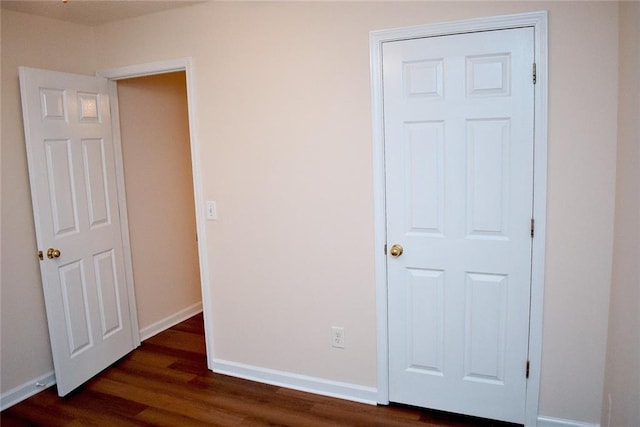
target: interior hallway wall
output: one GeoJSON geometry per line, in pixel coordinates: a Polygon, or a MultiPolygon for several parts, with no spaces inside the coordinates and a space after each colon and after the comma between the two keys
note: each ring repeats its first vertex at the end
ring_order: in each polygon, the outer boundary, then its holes
{"type": "Polygon", "coordinates": [[[201,294],[196,229],[185,72],[176,72],[121,80],[117,82],[121,137],[135,290],[139,327],[141,332],[171,316],[201,302],[201,294]]]}
{"type": "Polygon", "coordinates": [[[605,389],[603,403],[602,427],[640,426],[640,231],[640,113],[640,2],[622,2],[620,6],[620,51],[618,119],[618,137],[615,234],[612,288],[611,295],[605,389]]]}

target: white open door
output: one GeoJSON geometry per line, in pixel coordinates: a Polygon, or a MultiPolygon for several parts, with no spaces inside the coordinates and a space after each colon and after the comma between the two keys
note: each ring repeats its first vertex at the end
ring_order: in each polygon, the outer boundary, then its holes
{"type": "Polygon", "coordinates": [[[531,276],[533,195],[534,87],[532,67],[534,61],[533,28],[520,28],[388,42],[383,45],[383,70],[388,270],[389,400],[396,402],[518,423],[525,422],[531,276]]]}
{"type": "Polygon", "coordinates": [[[110,105],[106,79],[21,67],[19,71],[28,162],[34,215],[45,301],[58,393],[65,395],[132,350],[137,342],[134,336],[129,290],[125,276],[123,241],[121,232],[110,105]]]}

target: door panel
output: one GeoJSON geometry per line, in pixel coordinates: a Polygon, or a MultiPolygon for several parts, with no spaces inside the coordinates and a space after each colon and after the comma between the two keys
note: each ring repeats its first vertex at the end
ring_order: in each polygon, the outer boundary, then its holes
{"type": "Polygon", "coordinates": [[[506,119],[483,119],[467,121],[467,160],[466,164],[467,190],[466,212],[467,224],[467,237],[485,238],[506,238],[508,234],[508,221],[509,191],[507,178],[509,171],[510,122],[506,119]]]}
{"type": "Polygon", "coordinates": [[[444,163],[444,122],[420,122],[406,124],[405,128],[407,145],[405,163],[405,168],[407,172],[405,185],[409,192],[407,211],[407,222],[409,226],[407,232],[423,234],[443,234],[444,195],[443,181],[444,163]]]}
{"type": "Polygon", "coordinates": [[[108,225],[110,221],[109,214],[111,210],[109,203],[108,184],[106,178],[106,160],[104,154],[104,141],[101,139],[86,139],[82,140],[84,173],[86,178],[86,185],[89,215],[89,226],[92,228],[102,225],[108,225]]]}
{"type": "Polygon", "coordinates": [[[29,170],[38,248],[45,253],[40,264],[58,393],[63,396],[133,349],[134,341],[124,267],[123,244],[118,209],[115,162],[107,83],[105,79],[20,67],[20,80],[29,170]],[[47,257],[47,248],[60,250],[58,256],[47,257]]]}
{"type": "Polygon", "coordinates": [[[444,356],[443,352],[444,328],[444,276],[442,271],[417,269],[407,269],[409,288],[407,301],[407,310],[409,321],[409,332],[410,336],[408,342],[410,346],[408,350],[409,356],[409,369],[421,373],[441,376],[444,371],[444,356]]]}
{"type": "Polygon", "coordinates": [[[507,275],[467,273],[465,283],[465,324],[464,379],[504,385],[504,359],[506,331],[506,313],[508,282],[507,275]]]}
{"type": "Polygon", "coordinates": [[[531,256],[530,221],[532,217],[533,177],[533,28],[523,28],[389,42],[383,45],[383,73],[387,233],[388,245],[399,243],[405,248],[401,257],[388,257],[388,308],[390,401],[509,421],[524,422],[528,341],[531,256]]]}
{"type": "Polygon", "coordinates": [[[77,201],[75,187],[71,178],[73,173],[72,168],[71,144],[70,140],[54,140],[46,139],[45,143],[49,189],[51,196],[51,207],[53,215],[55,234],[60,237],[66,234],[73,233],[78,231],[77,211],[77,201]]]}
{"type": "Polygon", "coordinates": [[[94,265],[96,280],[96,284],[99,300],[100,317],[102,329],[102,337],[107,338],[108,336],[117,332],[122,328],[122,323],[120,297],[118,290],[116,263],[113,250],[109,250],[102,253],[94,255],[94,265]]]}
{"type": "Polygon", "coordinates": [[[60,280],[63,301],[63,313],[67,330],[67,337],[69,346],[70,356],[73,357],[82,350],[91,345],[91,329],[87,309],[87,293],[85,276],[83,266],[81,262],[72,262],[59,268],[60,280]]]}

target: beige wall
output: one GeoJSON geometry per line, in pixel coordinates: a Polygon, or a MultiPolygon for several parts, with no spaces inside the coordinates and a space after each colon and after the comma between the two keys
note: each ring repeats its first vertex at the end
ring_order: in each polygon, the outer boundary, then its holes
{"type": "Polygon", "coordinates": [[[137,310],[139,326],[142,330],[174,313],[201,301],[199,266],[197,249],[195,217],[185,73],[179,72],[118,81],[118,96],[125,181],[137,310]]]}
{"type": "MultiPolygon", "coordinates": [[[[600,422],[605,361],[613,234],[616,151],[618,52],[618,3],[531,2],[289,3],[250,3],[212,2],[95,28],[98,69],[190,56],[193,60],[196,113],[204,198],[217,200],[220,220],[207,224],[208,266],[210,271],[216,358],[367,386],[376,386],[371,140],[368,34],[370,30],[516,12],[549,10],[549,165],[547,263],[540,414],[593,423],[600,422]],[[347,349],[330,349],[329,328],[333,325],[345,326],[347,349]]],[[[41,303],[13,302],[27,311],[42,311],[41,303]]],[[[34,274],[25,266],[15,274],[34,274]]],[[[22,245],[15,237],[11,245],[22,245]]]]}
{"type": "MultiPolygon", "coordinates": [[[[2,85],[0,84],[0,190],[2,186],[2,130],[2,85]]],[[[2,45],[1,41],[2,27],[2,10],[0,7],[0,82],[2,81],[2,63],[1,59],[2,55],[2,45]]],[[[1,293],[2,285],[1,262],[2,258],[2,246],[0,243],[0,309],[2,305],[2,291],[1,293]]],[[[2,199],[0,196],[0,224],[2,224],[2,199]]],[[[2,335],[1,322],[0,325],[0,347],[2,342],[2,335]]],[[[2,228],[0,225],[0,242],[2,239],[2,228]]],[[[0,348],[0,360],[1,360],[1,350],[0,348]]],[[[1,384],[1,377],[0,382],[1,384]]],[[[1,385],[0,388],[1,391],[1,385]]]]}
{"type": "MultiPolygon", "coordinates": [[[[2,123],[3,119],[2,114],[2,104],[1,100],[3,99],[3,84],[0,84],[0,192],[2,188],[2,172],[3,168],[2,163],[2,144],[4,138],[2,132],[2,123]]],[[[2,308],[2,289],[3,275],[1,274],[3,261],[2,248],[3,245],[0,243],[0,311],[2,308]]],[[[1,41],[2,37],[2,11],[0,8],[0,82],[2,82],[2,52],[3,50],[1,41]]],[[[0,197],[0,242],[2,241],[3,232],[2,221],[2,197],[0,197]]],[[[3,340],[2,321],[0,317],[0,364],[3,357],[1,348],[3,340]]],[[[0,371],[0,393],[2,390],[1,384],[3,382],[0,371]]]]}
{"type": "Polygon", "coordinates": [[[17,67],[21,65],[87,74],[95,73],[95,61],[93,32],[90,27],[70,24],[63,25],[48,19],[2,10],[2,134],[2,186],[1,190],[2,206],[1,243],[2,247],[1,272],[2,279],[0,317],[2,335],[0,380],[2,393],[53,370],[38,261],[36,257],[36,246],[30,195],[22,120],[17,67]]]}
{"type": "Polygon", "coordinates": [[[99,68],[188,56],[193,56],[204,188],[205,197],[218,199],[221,220],[208,226],[208,234],[216,357],[233,361],[370,386],[375,386],[375,316],[372,253],[371,150],[368,39],[369,30],[479,16],[545,9],[550,10],[548,255],[541,410],[543,414],[590,422],[600,421],[611,267],[615,166],[617,90],[617,3],[464,3],[426,3],[212,3],[98,28],[95,36],[100,49],[99,68]],[[330,349],[327,337],[331,324],[345,325],[348,345],[344,352],[330,349]]]}
{"type": "Polygon", "coordinates": [[[614,255],[606,373],[602,426],[640,426],[640,336],[640,168],[640,97],[640,2],[626,2],[620,5],[620,46],[618,139],[615,232],[614,255]],[[609,396],[611,400],[611,423],[608,425],[609,409],[609,396]]]}

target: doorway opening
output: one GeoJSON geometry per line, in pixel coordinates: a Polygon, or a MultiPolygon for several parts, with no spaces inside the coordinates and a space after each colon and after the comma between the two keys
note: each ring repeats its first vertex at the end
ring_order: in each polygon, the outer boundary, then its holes
{"type": "MultiPolygon", "coordinates": [[[[184,199],[179,203],[191,204],[190,215],[182,211],[184,230],[176,230],[184,239],[183,244],[190,247],[188,256],[179,255],[190,260],[190,280],[199,279],[200,289],[200,301],[203,315],[208,369],[212,369],[214,359],[211,317],[210,295],[207,264],[204,207],[204,201],[201,184],[199,150],[195,117],[194,90],[191,61],[189,57],[179,59],[135,65],[99,71],[96,75],[110,80],[110,96],[115,101],[111,104],[115,117],[120,116],[119,90],[132,85],[153,85],[165,80],[175,79],[169,92],[175,91],[185,105],[180,106],[181,125],[184,142],[181,142],[182,156],[181,162],[185,164],[181,170],[183,185],[187,185],[191,178],[191,191],[185,190],[191,196],[183,194],[184,199]],[[197,264],[198,274],[193,271],[193,263],[197,264]],[[193,253],[193,243],[195,239],[196,253],[193,253]]],[[[143,340],[193,315],[199,310],[198,303],[187,304],[186,308],[158,322],[147,325],[141,324],[140,333],[143,340]]],[[[138,242],[141,256],[147,260],[133,260],[130,251],[128,259],[133,261],[127,267],[128,280],[132,283],[134,274],[134,263],[141,261],[153,266],[170,265],[173,261],[174,254],[171,247],[157,248],[160,255],[150,256],[150,251],[145,251],[144,242],[138,242]]],[[[127,174],[132,178],[132,170],[127,171],[125,163],[121,156],[117,162],[120,198],[125,206],[130,197],[128,187],[125,193],[127,174]]],[[[119,122],[114,122],[116,139],[115,143],[117,156],[124,154],[126,141],[119,138],[121,131],[119,122]]],[[[156,179],[161,181],[154,184],[156,192],[166,184],[166,176],[161,174],[156,179]]],[[[142,221],[145,221],[146,206],[142,206],[142,221]]],[[[128,229],[123,231],[127,240],[131,240],[128,229]]],[[[158,105],[153,108],[169,108],[168,105],[158,105]]],[[[175,224],[167,224],[167,228],[177,228],[175,224]]],[[[138,161],[144,169],[144,159],[138,161]]],[[[158,149],[152,143],[150,149],[154,150],[158,149]]],[[[141,129],[152,126],[146,123],[141,129]]],[[[144,321],[144,313],[138,316],[144,321]]],[[[134,290],[139,293],[137,283],[134,290]]],[[[164,289],[153,289],[163,293],[164,289]]],[[[127,217],[127,211],[120,214],[127,217]]],[[[152,298],[149,305],[153,305],[152,298]]]]}
{"type": "Polygon", "coordinates": [[[193,183],[185,71],[167,73],[117,80],[120,131],[131,249],[138,323],[142,341],[202,311],[193,183]]]}

